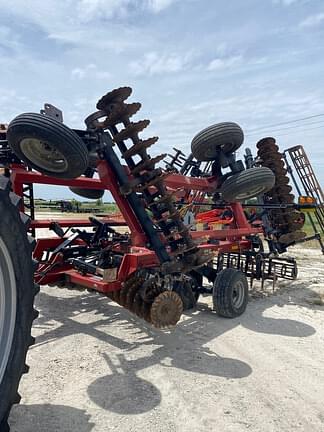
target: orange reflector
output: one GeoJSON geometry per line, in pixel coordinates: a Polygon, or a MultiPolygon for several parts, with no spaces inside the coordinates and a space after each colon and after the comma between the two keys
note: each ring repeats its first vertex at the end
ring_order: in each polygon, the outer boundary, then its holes
{"type": "Polygon", "coordinates": [[[300,205],[307,204],[316,204],[316,199],[310,196],[300,196],[298,200],[298,201],[300,205]]]}

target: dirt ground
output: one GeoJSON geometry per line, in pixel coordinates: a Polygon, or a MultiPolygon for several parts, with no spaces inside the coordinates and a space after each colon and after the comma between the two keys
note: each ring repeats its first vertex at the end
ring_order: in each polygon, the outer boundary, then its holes
{"type": "Polygon", "coordinates": [[[295,249],[290,252],[298,257],[300,273],[297,281],[281,281],[275,294],[264,297],[251,299],[245,314],[233,320],[218,317],[212,310],[210,297],[201,297],[197,309],[186,313],[174,331],[164,332],[156,330],[106,298],[92,293],[48,287],[43,288],[36,301],[41,315],[34,325],[36,344],[29,352],[30,373],[23,378],[20,388],[22,402],[12,410],[10,421],[13,432],[98,432],[118,430],[122,432],[165,431],[215,431],[238,432],[246,430],[255,432],[280,431],[324,431],[324,307],[319,299],[324,295],[324,258],[317,250],[295,249]]]}

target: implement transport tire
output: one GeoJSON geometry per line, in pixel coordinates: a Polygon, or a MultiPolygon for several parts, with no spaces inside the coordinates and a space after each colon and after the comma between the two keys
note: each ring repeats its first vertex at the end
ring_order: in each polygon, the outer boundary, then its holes
{"type": "Polygon", "coordinates": [[[238,124],[231,122],[223,122],[205,128],[194,137],[191,144],[192,155],[199,161],[210,161],[215,160],[218,156],[220,148],[226,154],[235,152],[242,144],[244,139],[243,131],[238,124]]]}
{"type": "Polygon", "coordinates": [[[219,272],[214,282],[213,291],[213,306],[218,315],[228,318],[233,318],[239,316],[244,313],[248,302],[248,283],[245,274],[236,269],[230,268],[226,268],[219,272]]]}
{"type": "Polygon", "coordinates": [[[96,189],[85,189],[74,187],[69,187],[70,190],[74,193],[82,197],[95,200],[100,199],[103,197],[105,191],[104,190],[96,189]]]}
{"type": "Polygon", "coordinates": [[[26,225],[29,219],[19,213],[18,207],[20,201],[18,196],[10,192],[10,183],[7,177],[0,176],[0,212],[1,216],[0,231],[0,428],[1,432],[9,431],[8,418],[12,405],[20,401],[18,390],[19,383],[23,373],[28,373],[28,367],[25,362],[28,348],[34,344],[34,339],[31,335],[32,322],[38,315],[34,308],[34,298],[38,290],[38,286],[34,284],[33,274],[35,269],[35,264],[32,259],[33,239],[27,236],[26,225]]]}
{"type": "Polygon", "coordinates": [[[80,137],[71,129],[65,125],[54,119],[45,115],[36,113],[26,113],[17,116],[9,125],[7,135],[8,142],[14,153],[30,167],[46,175],[58,178],[70,179],[78,177],[88,168],[89,160],[88,149],[80,137]]]}
{"type": "Polygon", "coordinates": [[[272,189],[275,183],[275,177],[272,171],[266,167],[255,167],[240,172],[231,176],[225,180],[220,189],[223,199],[228,202],[243,201],[255,197],[272,189]]]}

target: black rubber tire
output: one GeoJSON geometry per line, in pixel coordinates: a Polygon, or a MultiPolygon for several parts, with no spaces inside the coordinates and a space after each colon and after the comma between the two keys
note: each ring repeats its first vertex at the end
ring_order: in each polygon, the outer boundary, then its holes
{"type": "Polygon", "coordinates": [[[228,318],[232,318],[237,317],[243,314],[246,308],[248,301],[248,283],[245,274],[238,270],[231,268],[226,268],[219,272],[214,282],[213,291],[213,306],[218,315],[228,318]],[[238,290],[240,290],[241,296],[240,301],[236,304],[234,297],[238,290]]]}
{"type": "Polygon", "coordinates": [[[192,155],[199,161],[208,161],[215,160],[218,156],[220,148],[226,154],[235,152],[242,144],[244,140],[244,136],[243,131],[238,124],[231,122],[224,122],[222,123],[215,124],[204,129],[193,138],[191,145],[192,155]]]}
{"type": "MultiPolygon", "coordinates": [[[[18,387],[22,374],[29,372],[25,361],[28,348],[34,344],[34,339],[31,335],[32,322],[38,315],[34,308],[34,298],[38,291],[38,286],[34,284],[33,274],[35,269],[35,264],[32,259],[32,252],[34,245],[34,240],[27,236],[26,226],[29,220],[25,215],[21,215],[18,209],[20,197],[10,192],[10,183],[7,177],[0,176],[0,212],[1,216],[0,233],[0,239],[2,243],[2,247],[10,258],[8,269],[11,268],[13,285],[7,282],[3,285],[4,303],[8,305],[11,311],[12,331],[11,344],[4,348],[0,340],[0,367],[2,371],[0,377],[0,431],[10,431],[7,421],[12,405],[20,402],[18,387]],[[16,301],[11,300],[16,296],[16,301]]],[[[4,253],[0,261],[3,272],[10,274],[9,269],[7,273],[7,262],[4,258],[4,253]]],[[[9,325],[9,315],[6,323],[3,328],[9,325]]]]}
{"type": "Polygon", "coordinates": [[[103,197],[105,191],[104,190],[96,189],[85,189],[74,187],[69,187],[70,190],[74,193],[82,197],[95,200],[100,199],[103,197]]]}
{"type": "Polygon", "coordinates": [[[272,171],[266,167],[257,167],[245,170],[231,176],[225,180],[220,189],[223,199],[229,202],[242,201],[255,197],[272,189],[275,183],[275,177],[272,171]]]}
{"type": "Polygon", "coordinates": [[[24,113],[12,120],[8,127],[7,138],[10,146],[15,154],[29,166],[46,175],[58,178],[70,179],[78,177],[85,172],[89,163],[88,149],[82,140],[72,129],[50,117],[42,114],[34,113],[24,113]],[[31,139],[38,140],[60,153],[64,159],[64,166],[59,171],[46,167],[46,161],[44,160],[45,166],[40,165],[38,161],[31,160],[30,156],[26,155],[26,150],[22,150],[22,142],[26,139],[31,139]]]}

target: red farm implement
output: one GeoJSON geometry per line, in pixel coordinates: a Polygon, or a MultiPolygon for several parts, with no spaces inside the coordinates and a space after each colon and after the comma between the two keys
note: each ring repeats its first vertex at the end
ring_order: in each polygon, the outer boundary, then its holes
{"type": "MultiPolygon", "coordinates": [[[[305,218],[302,209],[322,214],[322,204],[314,201],[299,204],[294,202],[284,157],[271,137],[258,142],[258,154],[255,159],[250,151],[246,151],[245,164],[234,155],[243,142],[243,130],[235,123],[221,123],[208,127],[196,135],[192,142],[192,152],[187,158],[179,149],[172,155],[150,156],[148,151],[157,141],[157,137],[141,139],[138,134],[150,124],[148,120],[131,122],[130,118],[141,108],[139,103],[125,103],[132,89],[125,87],[106,94],[97,104],[98,110],[85,119],[85,130],[73,130],[64,125],[62,113],[48,103],[40,114],[30,113],[18,115],[8,126],[2,125],[0,132],[0,162],[3,168],[0,185],[0,266],[1,270],[0,293],[1,306],[0,327],[0,415],[1,431],[7,428],[7,417],[12,404],[18,402],[17,389],[21,375],[28,370],[25,359],[28,348],[34,341],[30,334],[32,321],[37,315],[33,307],[34,298],[40,285],[53,285],[84,288],[100,292],[157,328],[168,328],[176,325],[184,310],[194,307],[200,293],[212,294],[214,308],[219,315],[230,318],[242,315],[248,300],[248,278],[262,280],[279,278],[294,279],[297,274],[296,260],[279,256],[291,245],[308,238],[302,229],[305,218]],[[72,191],[87,198],[101,198],[105,190],[111,193],[120,211],[120,216],[105,215],[86,219],[38,219],[35,212],[33,188],[35,184],[69,187],[72,191]],[[203,286],[206,279],[212,284],[212,288],[203,286]],[[51,235],[38,235],[45,228],[51,235]]],[[[320,233],[316,232],[315,237],[320,240],[320,233]]]]}

